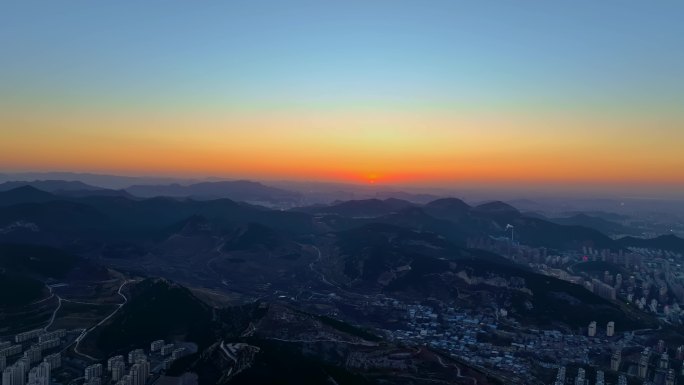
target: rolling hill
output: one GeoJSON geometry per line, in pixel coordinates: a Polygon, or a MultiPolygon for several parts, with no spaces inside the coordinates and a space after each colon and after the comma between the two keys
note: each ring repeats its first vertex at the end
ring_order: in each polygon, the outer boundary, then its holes
{"type": "Polygon", "coordinates": [[[92,341],[85,345],[94,347],[106,356],[114,352],[118,352],[135,347],[143,346],[156,339],[170,339],[179,338],[194,342],[203,347],[213,342],[215,337],[212,322],[212,309],[193,295],[188,289],[181,286],[162,279],[147,279],[132,286],[129,291],[131,298],[115,316],[94,333],[88,337],[92,341]]]}
{"type": "Polygon", "coordinates": [[[675,235],[663,235],[655,238],[646,239],[646,238],[625,237],[618,240],[617,242],[624,247],[632,247],[647,248],[663,250],[679,253],[684,253],[684,239],[680,238],[675,235]]]}
{"type": "Polygon", "coordinates": [[[186,185],[175,184],[163,185],[134,185],[126,188],[126,191],[135,196],[147,198],[160,196],[173,197],[189,197],[202,200],[226,198],[237,201],[280,203],[295,203],[301,198],[299,193],[268,186],[257,182],[241,180],[239,181],[205,182],[186,185]]]}

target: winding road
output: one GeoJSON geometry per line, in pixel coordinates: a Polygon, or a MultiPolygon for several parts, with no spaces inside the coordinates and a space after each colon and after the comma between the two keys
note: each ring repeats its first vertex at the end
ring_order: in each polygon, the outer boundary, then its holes
{"type": "Polygon", "coordinates": [[[53,324],[57,313],[60,309],[62,305],[62,298],[58,295],[57,294],[58,301],[58,305],[56,309],[54,310],[48,323],[43,329],[45,331],[47,331],[49,327],[53,324]]]}
{"type": "MultiPolygon", "coordinates": [[[[314,268],[314,265],[320,262],[322,258],[322,254],[320,250],[317,246],[313,245],[310,246],[316,250],[317,254],[317,258],[316,260],[311,262],[309,265],[310,270],[319,276],[322,282],[330,286],[335,287],[337,286],[328,281],[323,273],[319,271],[314,268]]],[[[305,246],[300,244],[300,246],[304,247],[305,246]]]]}
{"type": "Polygon", "coordinates": [[[75,340],[74,352],[79,355],[86,357],[92,360],[98,360],[98,359],[87,354],[83,353],[78,350],[80,344],[87,336],[91,332],[99,326],[103,324],[115,315],[128,301],[127,297],[122,293],[124,286],[130,282],[135,282],[131,280],[125,280],[121,285],[118,290],[117,294],[123,298],[124,302],[118,305],[116,309],[110,314],[95,325],[89,329],[85,329],[75,340]]]}
{"type": "Polygon", "coordinates": [[[440,355],[436,355],[438,361],[440,365],[446,368],[452,367],[456,369],[458,378],[464,378],[473,381],[473,385],[477,385],[477,381],[475,378],[467,376],[463,376],[461,373],[461,368],[457,365],[448,365],[444,363],[441,356],[440,355]]]}

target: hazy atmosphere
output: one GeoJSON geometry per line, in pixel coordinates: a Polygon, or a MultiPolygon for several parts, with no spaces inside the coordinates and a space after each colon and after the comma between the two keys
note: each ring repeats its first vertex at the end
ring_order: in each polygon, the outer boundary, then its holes
{"type": "Polygon", "coordinates": [[[597,189],[624,192],[626,187],[657,192],[684,191],[684,158],[680,149],[684,140],[684,32],[681,20],[684,8],[681,2],[580,1],[569,3],[545,2],[360,1],[342,2],[298,1],[206,2],[200,5],[179,1],[56,2],[6,1],[0,5],[0,31],[3,59],[0,63],[0,130],[0,163],[2,171],[80,171],[116,174],[324,181],[438,186],[491,185],[597,189]]]}
{"type": "Polygon", "coordinates": [[[684,385],[684,0],[249,0],[0,0],[0,385],[684,385]]]}

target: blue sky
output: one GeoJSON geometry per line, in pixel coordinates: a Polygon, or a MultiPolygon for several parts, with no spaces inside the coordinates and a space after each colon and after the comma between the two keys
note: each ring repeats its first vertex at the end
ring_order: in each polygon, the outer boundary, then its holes
{"type": "Polygon", "coordinates": [[[684,7],[683,1],[583,0],[571,1],[323,1],[167,1],[0,0],[0,129],[5,135],[0,146],[0,164],[4,170],[51,170],[288,179],[365,180],[451,185],[464,181],[520,183],[651,183],[684,185],[682,146],[684,139],[684,7]]]}
{"type": "Polygon", "coordinates": [[[47,95],[79,103],[149,103],[157,107],[168,105],[232,107],[277,105],[339,107],[358,107],[372,103],[446,107],[454,105],[489,106],[525,104],[603,104],[610,105],[653,104],[674,110],[672,103],[681,102],[684,85],[684,3],[672,1],[383,1],[99,1],[20,1],[3,1],[0,10],[0,43],[3,49],[0,79],[6,86],[2,96],[12,93],[35,100],[47,95]]]}

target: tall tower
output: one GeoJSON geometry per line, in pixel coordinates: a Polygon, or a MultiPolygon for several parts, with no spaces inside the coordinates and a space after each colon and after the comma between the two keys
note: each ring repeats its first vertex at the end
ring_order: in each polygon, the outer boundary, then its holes
{"type": "Polygon", "coordinates": [[[615,371],[619,371],[621,360],[621,351],[622,350],[618,349],[613,354],[611,358],[611,370],[615,371]]]}
{"type": "Polygon", "coordinates": [[[644,350],[641,355],[638,367],[638,373],[639,377],[644,378],[648,377],[647,376],[649,359],[649,352],[646,351],[648,350],[644,350]]]}
{"type": "Polygon", "coordinates": [[[596,325],[597,327],[596,321],[591,321],[588,327],[588,336],[590,337],[594,337],[596,334],[596,325]]]}
{"type": "Polygon", "coordinates": [[[585,370],[582,368],[580,368],[579,367],[577,376],[575,380],[575,385],[585,385],[585,370]]]}
{"type": "Polygon", "coordinates": [[[662,354],[659,363],[659,369],[665,369],[663,370],[669,369],[669,357],[667,353],[665,352],[663,353],[662,354]]]}
{"type": "Polygon", "coordinates": [[[675,385],[675,373],[673,369],[670,369],[667,374],[666,376],[665,385],[675,385]]]}
{"type": "Polygon", "coordinates": [[[596,378],[595,385],[605,385],[605,383],[604,372],[600,370],[597,370],[596,374],[596,378]]]}

